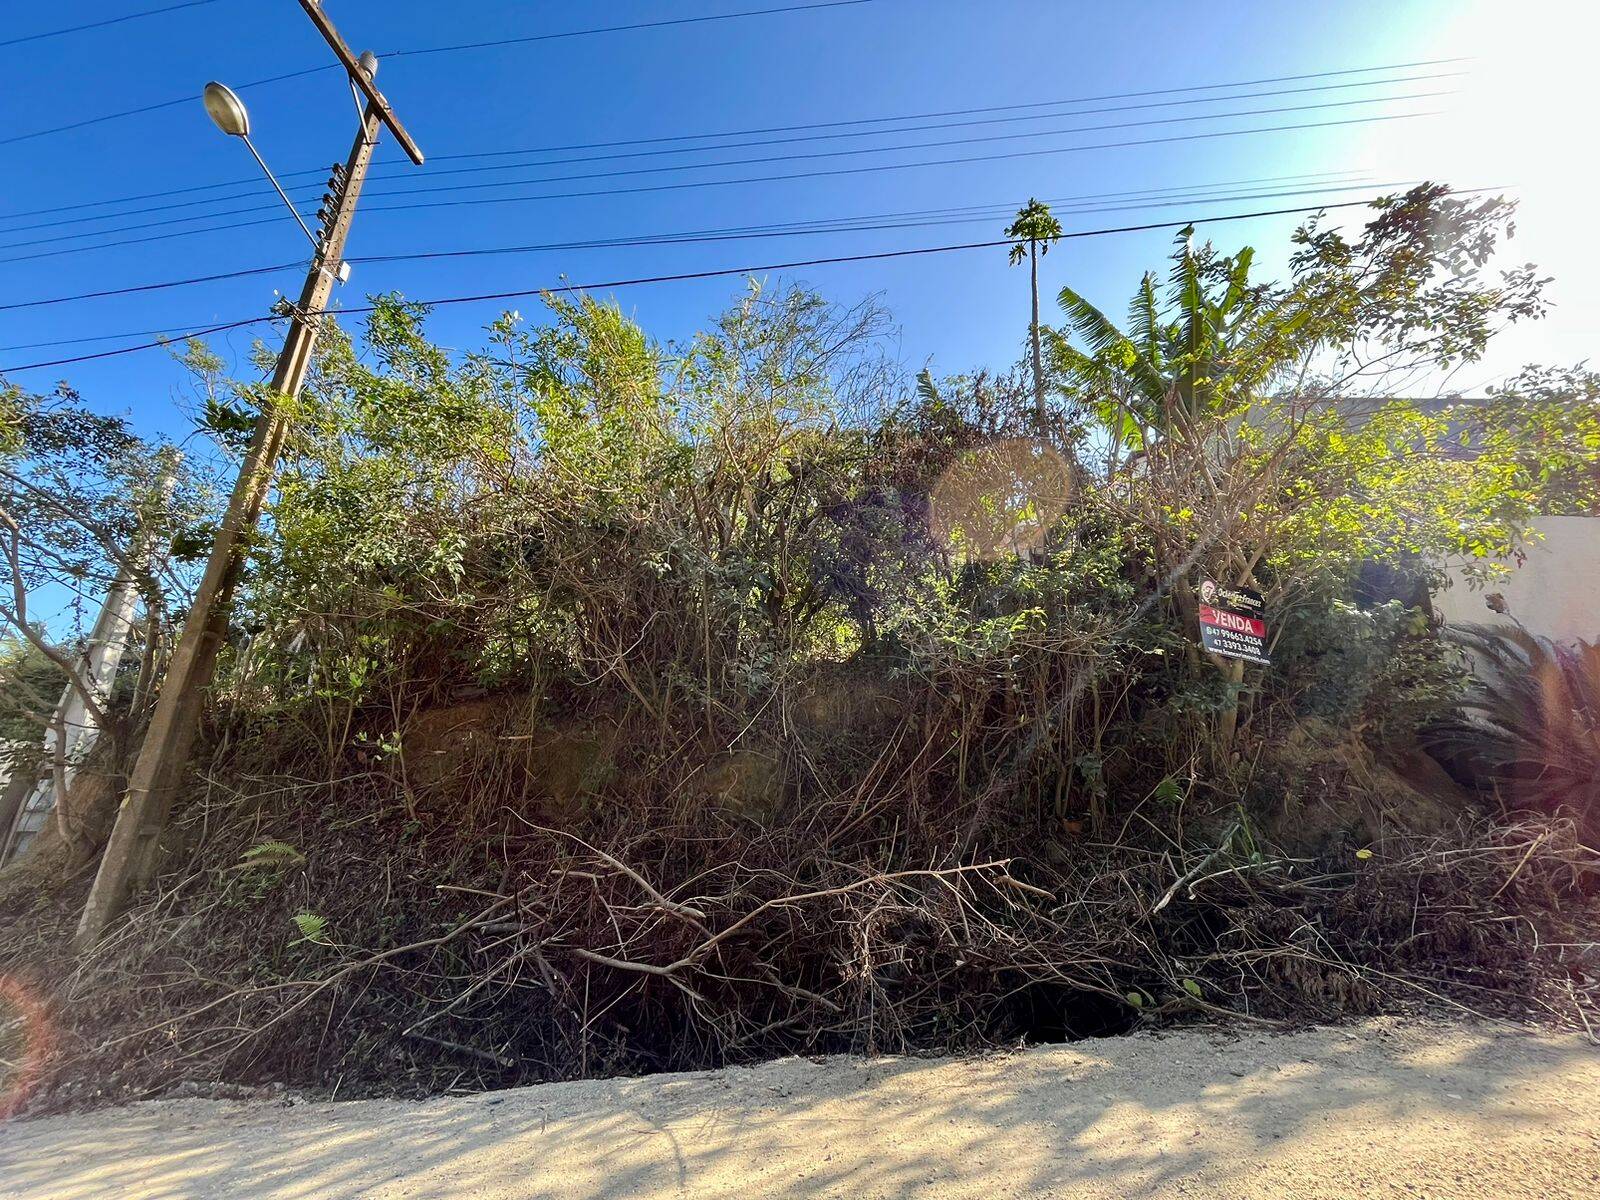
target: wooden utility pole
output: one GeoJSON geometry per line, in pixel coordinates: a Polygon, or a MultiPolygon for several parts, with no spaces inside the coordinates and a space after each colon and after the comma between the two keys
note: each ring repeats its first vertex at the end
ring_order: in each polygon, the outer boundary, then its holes
{"type": "Polygon", "coordinates": [[[153,715],[77,930],[78,945],[91,943],[120,911],[132,889],[150,882],[158,864],[159,841],[192,750],[205,698],[228,627],[234,590],[268,493],[287,424],[286,411],[303,386],[332,289],[342,270],[344,249],[358,199],[382,127],[387,124],[413,162],[421,166],[423,156],[374,84],[375,59],[368,70],[341,38],[317,0],[299,1],[366,99],[362,123],[341,176],[334,178],[334,211],[321,236],[272,379],[268,401],[264,403],[201,582],[166,671],[153,715]]]}

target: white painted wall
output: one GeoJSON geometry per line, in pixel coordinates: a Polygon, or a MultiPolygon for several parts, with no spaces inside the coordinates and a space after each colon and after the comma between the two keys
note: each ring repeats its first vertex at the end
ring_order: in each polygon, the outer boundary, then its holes
{"type": "Polygon", "coordinates": [[[1486,605],[1486,597],[1496,592],[1503,597],[1510,612],[1528,631],[1558,640],[1600,641],[1600,518],[1581,516],[1543,517],[1534,522],[1543,539],[1526,547],[1526,560],[1519,566],[1512,564],[1510,577],[1476,590],[1467,585],[1460,563],[1448,567],[1452,585],[1433,595],[1434,610],[1449,624],[1489,624],[1510,622],[1508,617],[1495,613],[1486,605]]]}

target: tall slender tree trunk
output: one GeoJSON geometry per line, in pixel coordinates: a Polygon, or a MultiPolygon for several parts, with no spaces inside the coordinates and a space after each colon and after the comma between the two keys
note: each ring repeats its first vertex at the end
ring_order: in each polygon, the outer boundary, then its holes
{"type": "Polygon", "coordinates": [[[1037,243],[1030,241],[1029,248],[1030,256],[1032,318],[1030,329],[1032,364],[1034,380],[1034,394],[1037,424],[1041,434],[1046,427],[1047,419],[1041,349],[1037,243]]]}

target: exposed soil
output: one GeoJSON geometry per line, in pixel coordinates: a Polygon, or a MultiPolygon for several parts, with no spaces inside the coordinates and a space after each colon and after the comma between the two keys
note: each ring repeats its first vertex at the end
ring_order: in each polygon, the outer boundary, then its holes
{"type": "Polygon", "coordinates": [[[754,1068],[551,1085],[417,1103],[171,1100],[94,1113],[17,1122],[0,1131],[0,1196],[8,1200],[181,1200],[363,1197],[367,1200],[534,1197],[723,1200],[753,1197],[1273,1197],[1584,1197],[1600,1194],[1600,1053],[1581,1037],[1380,1018],[1349,1027],[1238,1036],[1203,1030],[1090,1041],[970,1059],[786,1059],[754,1068]]]}

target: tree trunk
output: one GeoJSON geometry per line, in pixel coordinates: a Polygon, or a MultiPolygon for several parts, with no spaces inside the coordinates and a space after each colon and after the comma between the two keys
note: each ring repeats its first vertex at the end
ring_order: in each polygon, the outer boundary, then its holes
{"type": "MultiPolygon", "coordinates": [[[[1232,752],[1238,726],[1240,690],[1244,676],[1245,661],[1204,653],[1203,659],[1216,668],[1230,688],[1228,703],[1217,713],[1212,744],[1214,762],[1221,767],[1227,763],[1232,752]]],[[[1185,633],[1185,645],[1189,663],[1197,669],[1202,660],[1202,653],[1196,640],[1199,630],[1199,598],[1187,579],[1180,576],[1172,580],[1171,592],[1185,633]]]]}
{"type": "Polygon", "coordinates": [[[1041,348],[1039,302],[1037,243],[1030,242],[1030,261],[1032,316],[1030,330],[1032,365],[1034,380],[1034,394],[1037,424],[1041,433],[1045,430],[1047,422],[1041,348]]]}

